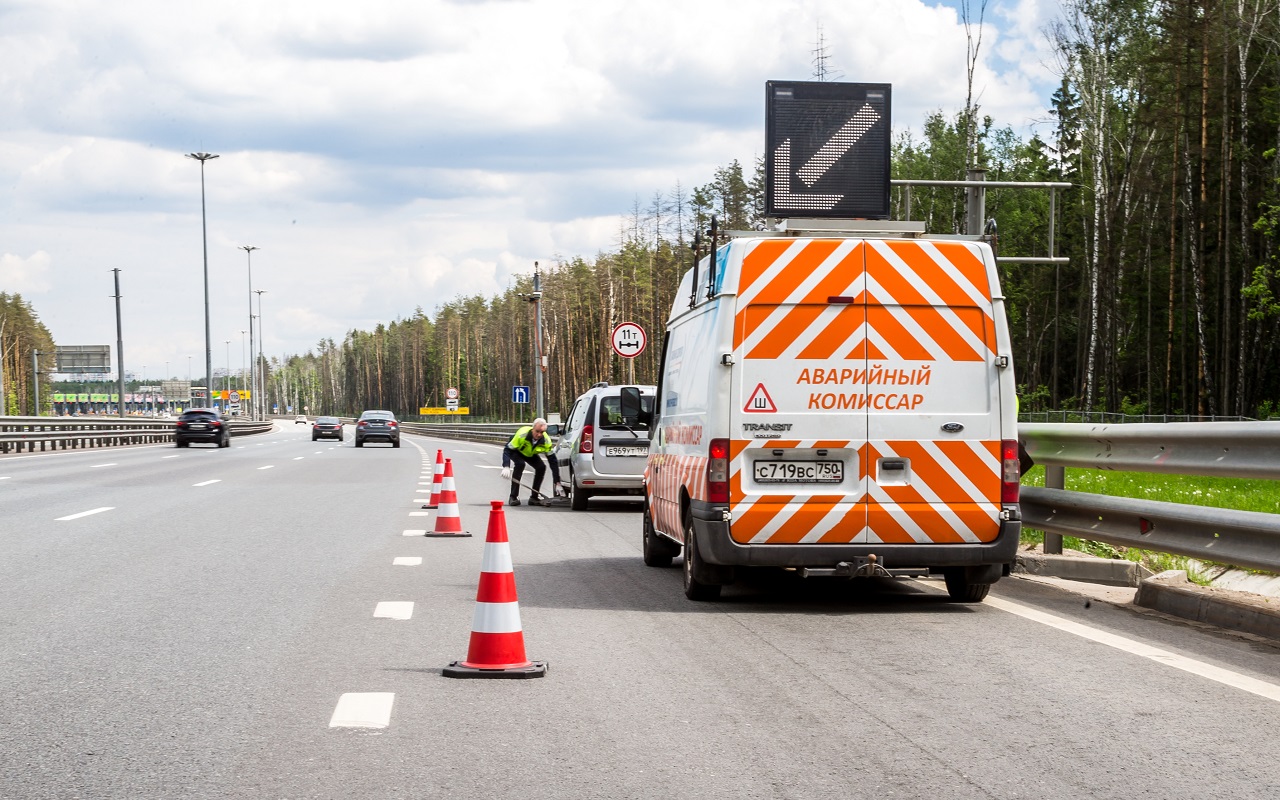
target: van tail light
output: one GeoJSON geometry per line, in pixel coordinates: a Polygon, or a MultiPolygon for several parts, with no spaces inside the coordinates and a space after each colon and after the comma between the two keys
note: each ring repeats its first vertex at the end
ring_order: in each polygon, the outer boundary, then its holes
{"type": "Polygon", "coordinates": [[[591,425],[584,425],[580,441],[579,451],[582,453],[593,453],[594,449],[594,427],[591,425]]]}
{"type": "Polygon", "coordinates": [[[1020,481],[1021,473],[1018,445],[1017,440],[1002,440],[1001,445],[1001,478],[1002,482],[1001,495],[1001,502],[1007,504],[1019,502],[1020,481]]]}
{"type": "Polygon", "coordinates": [[[708,501],[714,503],[729,503],[729,439],[711,439],[709,447],[709,455],[707,467],[708,501]]]}

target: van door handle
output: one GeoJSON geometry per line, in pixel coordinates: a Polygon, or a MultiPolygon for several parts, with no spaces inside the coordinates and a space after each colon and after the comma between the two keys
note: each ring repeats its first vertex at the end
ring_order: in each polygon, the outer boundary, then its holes
{"type": "Polygon", "coordinates": [[[886,460],[881,462],[880,467],[882,470],[889,471],[902,471],[906,469],[906,462],[902,460],[886,460]]]}

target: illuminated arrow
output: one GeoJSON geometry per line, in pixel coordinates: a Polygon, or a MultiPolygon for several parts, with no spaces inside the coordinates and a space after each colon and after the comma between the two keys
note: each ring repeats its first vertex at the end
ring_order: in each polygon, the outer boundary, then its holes
{"type": "Polygon", "coordinates": [[[851,117],[838,132],[829,139],[797,172],[797,176],[808,186],[812,187],[838,160],[844,156],[881,117],[870,105],[865,105],[851,117]]]}
{"type": "Polygon", "coordinates": [[[820,194],[792,193],[790,188],[791,166],[791,141],[787,138],[776,148],[774,158],[774,206],[779,210],[805,211],[814,209],[831,211],[843,198],[843,194],[820,194]]]}

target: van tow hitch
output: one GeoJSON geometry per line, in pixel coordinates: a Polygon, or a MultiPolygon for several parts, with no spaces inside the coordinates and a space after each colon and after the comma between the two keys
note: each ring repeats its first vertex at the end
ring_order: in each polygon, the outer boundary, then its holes
{"type": "Polygon", "coordinates": [[[872,554],[864,558],[856,558],[852,561],[845,561],[839,562],[832,568],[801,568],[801,577],[842,577],[846,578],[863,577],[894,577],[892,573],[881,565],[876,555],[872,554]]]}

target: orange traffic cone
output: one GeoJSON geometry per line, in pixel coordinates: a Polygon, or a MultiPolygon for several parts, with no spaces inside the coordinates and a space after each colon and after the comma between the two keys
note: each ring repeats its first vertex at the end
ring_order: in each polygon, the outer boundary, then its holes
{"type": "Polygon", "coordinates": [[[463,531],[460,516],[455,486],[451,459],[445,459],[442,489],[438,505],[438,510],[433,531],[424,535],[428,537],[470,537],[471,534],[463,531]]]}
{"type": "Polygon", "coordinates": [[[443,669],[443,676],[458,678],[532,678],[546,676],[547,663],[530,661],[526,656],[517,600],[517,595],[502,501],[491,501],[491,509],[481,569],[467,659],[453,662],[443,669]]]}
{"type": "Polygon", "coordinates": [[[439,506],[442,487],[444,468],[444,461],[442,450],[438,449],[436,460],[433,470],[432,493],[428,504],[421,506],[425,509],[435,509],[439,506]]]}

